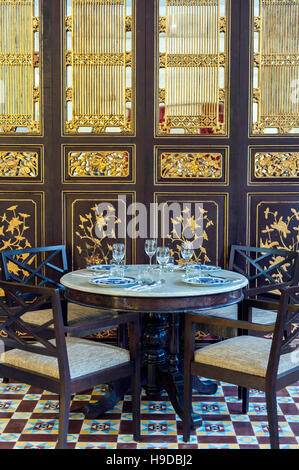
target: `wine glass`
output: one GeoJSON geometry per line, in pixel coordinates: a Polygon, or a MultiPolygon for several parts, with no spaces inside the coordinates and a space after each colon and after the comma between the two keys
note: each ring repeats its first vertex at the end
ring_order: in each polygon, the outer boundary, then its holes
{"type": "Polygon", "coordinates": [[[146,254],[149,256],[150,262],[150,266],[152,263],[152,258],[156,252],[157,248],[157,245],[156,240],[153,240],[149,239],[145,241],[145,250],[146,254]]]}
{"type": "Polygon", "coordinates": [[[157,250],[157,260],[160,266],[161,264],[162,268],[166,266],[169,260],[170,254],[170,252],[169,247],[158,247],[157,250]]]}
{"type": "Polygon", "coordinates": [[[119,267],[121,263],[124,258],[125,252],[125,245],[122,243],[117,243],[112,245],[112,255],[115,262],[117,263],[118,267],[119,267]]]}
{"type": "Polygon", "coordinates": [[[189,263],[193,255],[194,251],[193,245],[192,242],[190,242],[186,241],[188,242],[183,242],[181,248],[181,255],[184,259],[186,263],[186,275],[188,271],[189,273],[190,267],[189,263]]]}

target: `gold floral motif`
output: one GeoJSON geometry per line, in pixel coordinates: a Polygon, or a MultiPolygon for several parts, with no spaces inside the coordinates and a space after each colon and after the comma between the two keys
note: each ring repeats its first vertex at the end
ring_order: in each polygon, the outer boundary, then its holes
{"type": "Polygon", "coordinates": [[[72,151],[68,153],[68,172],[69,176],[74,177],[128,177],[130,168],[129,156],[129,152],[125,151],[103,151],[99,152],[93,151],[84,152],[80,151],[76,152],[72,151]]]}
{"type": "Polygon", "coordinates": [[[257,152],[254,156],[254,172],[256,178],[299,178],[299,152],[294,152],[290,153],[286,152],[257,152]]]}
{"type": "Polygon", "coordinates": [[[219,153],[163,153],[160,155],[161,173],[161,179],[170,178],[207,178],[220,179],[222,175],[223,156],[219,153]]]}
{"type": "MultiPolygon", "coordinates": [[[[30,228],[27,224],[27,220],[31,215],[18,211],[18,205],[14,205],[7,208],[0,216],[0,251],[7,250],[12,250],[30,248],[31,244],[26,236],[26,231],[30,228]]],[[[28,272],[22,269],[10,260],[7,265],[8,270],[19,277],[28,278],[28,272]]],[[[20,262],[24,261],[28,255],[21,254],[17,258],[20,262]]],[[[34,261],[34,256],[29,262],[31,265],[34,261]]],[[[0,296],[3,295],[0,289],[0,296]]]]}
{"type": "Polygon", "coordinates": [[[193,243],[197,242],[200,232],[202,236],[202,242],[197,250],[195,250],[191,262],[200,263],[205,264],[211,262],[204,243],[209,240],[208,233],[209,227],[214,227],[214,222],[208,217],[208,211],[202,208],[199,208],[199,216],[195,218],[188,206],[183,210],[184,214],[171,219],[172,225],[172,229],[167,238],[172,241],[172,247],[170,247],[170,254],[174,257],[176,262],[180,265],[185,264],[185,260],[181,257],[181,244],[186,241],[189,241],[193,243]],[[186,238],[185,233],[192,234],[192,237],[186,238]]]}
{"type": "Polygon", "coordinates": [[[98,206],[96,205],[91,208],[90,212],[79,216],[80,223],[77,225],[78,229],[75,233],[80,240],[82,242],[76,246],[77,251],[84,266],[95,264],[108,264],[111,257],[112,245],[106,240],[109,238],[116,238],[114,227],[109,232],[109,227],[113,227],[122,222],[115,214],[115,208],[111,205],[105,213],[98,213],[98,206]],[[101,239],[98,235],[99,232],[104,235],[101,239]]]}
{"type": "MultiPolygon", "coordinates": [[[[299,251],[299,211],[291,207],[289,215],[285,216],[279,214],[278,210],[270,210],[270,207],[267,207],[264,212],[265,222],[265,228],[261,230],[260,241],[260,247],[269,248],[281,249],[293,251],[299,251]]],[[[270,264],[272,266],[282,261],[282,257],[277,255],[272,257],[270,264]]],[[[279,282],[283,282],[283,274],[278,271],[271,276],[279,282]]],[[[287,272],[291,264],[287,263],[282,265],[282,269],[287,272]]]]}
{"type": "Polygon", "coordinates": [[[0,151],[0,178],[19,177],[34,178],[38,176],[38,153],[34,152],[0,151]]]}

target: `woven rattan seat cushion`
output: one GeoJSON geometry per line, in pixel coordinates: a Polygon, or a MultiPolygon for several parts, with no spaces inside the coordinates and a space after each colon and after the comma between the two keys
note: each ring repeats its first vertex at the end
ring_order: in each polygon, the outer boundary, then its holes
{"type": "MultiPolygon", "coordinates": [[[[231,338],[207,346],[195,351],[194,358],[195,362],[221,367],[225,369],[242,372],[259,376],[265,377],[266,373],[271,345],[271,340],[263,338],[244,335],[231,338]]],[[[295,367],[294,361],[292,361],[292,353],[288,353],[280,357],[279,369],[278,373],[282,373],[288,371],[295,367]]]]}
{"type": "MultiPolygon", "coordinates": [[[[77,378],[81,376],[128,362],[130,360],[129,351],[118,347],[80,338],[67,337],[66,341],[70,372],[71,379],[77,378]]],[[[23,369],[32,371],[49,376],[59,378],[58,360],[54,357],[42,355],[26,351],[15,349],[3,352],[0,358],[1,362],[7,364],[23,369]]],[[[55,340],[50,341],[55,345],[55,340]]]]}
{"type": "MultiPolygon", "coordinates": [[[[68,326],[76,326],[82,323],[86,323],[101,318],[108,318],[117,314],[117,313],[94,308],[85,307],[77,304],[72,303],[68,303],[68,326]]],[[[41,325],[47,322],[52,320],[53,316],[51,309],[44,309],[26,313],[22,316],[22,320],[30,323],[34,325],[41,325]]],[[[80,336],[85,336],[101,331],[108,329],[106,328],[88,328],[80,333],[80,336]]],[[[111,329],[117,327],[113,325],[108,327],[111,329]]],[[[53,328],[52,324],[49,328],[53,328]]]]}

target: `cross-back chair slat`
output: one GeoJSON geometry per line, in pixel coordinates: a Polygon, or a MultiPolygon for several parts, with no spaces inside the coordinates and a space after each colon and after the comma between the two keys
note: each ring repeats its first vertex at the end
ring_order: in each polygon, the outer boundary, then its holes
{"type": "MultiPolygon", "coordinates": [[[[115,323],[128,327],[129,337],[129,350],[106,344],[67,335],[73,329],[64,325],[61,306],[60,289],[54,288],[35,286],[7,281],[0,281],[0,287],[5,293],[5,297],[0,299],[0,307],[6,313],[6,318],[1,327],[7,333],[7,338],[3,338],[3,344],[8,347],[0,355],[0,372],[3,376],[59,394],[59,433],[57,447],[63,448],[67,447],[68,418],[72,394],[88,389],[100,384],[131,378],[132,406],[133,417],[132,422],[132,430],[135,441],[140,441],[140,396],[141,392],[140,375],[141,348],[140,341],[141,336],[140,317],[138,313],[130,312],[108,318],[99,317],[90,322],[97,328],[103,325],[110,327],[115,323]],[[41,325],[34,326],[21,317],[29,312],[38,315],[34,304],[40,301],[38,297],[51,304],[52,319],[54,338],[48,337],[49,321],[41,325]],[[17,334],[19,330],[30,335],[32,339],[30,343],[17,334]],[[23,294],[31,294],[36,300],[32,302],[28,296],[23,294]]],[[[85,325],[80,326],[84,329],[85,325]]]]}
{"type": "MultiPolygon", "coordinates": [[[[252,334],[237,336],[197,349],[195,339],[196,325],[210,322],[220,325],[232,326],[250,331],[255,330],[263,332],[263,325],[253,324],[249,321],[231,320],[214,316],[208,317],[199,313],[195,314],[187,313],[185,317],[185,327],[184,384],[184,402],[183,435],[184,441],[188,441],[190,436],[192,392],[192,376],[197,375],[211,379],[235,384],[245,390],[252,388],[265,392],[267,411],[269,424],[270,444],[272,448],[279,448],[279,438],[276,396],[276,392],[299,381],[299,358],[297,353],[299,346],[296,342],[299,336],[299,329],[285,334],[287,327],[287,322],[293,322],[298,315],[299,309],[299,285],[288,287],[280,287],[280,300],[276,304],[277,315],[272,338],[258,337],[252,334]]],[[[246,412],[242,406],[242,413],[246,412]]]]}
{"type": "Polygon", "coordinates": [[[56,246],[52,246],[14,250],[6,250],[1,253],[4,274],[6,279],[8,279],[26,284],[36,284],[42,286],[56,286],[61,289],[65,289],[63,285],[59,283],[59,280],[54,279],[53,272],[59,274],[59,278],[63,274],[67,272],[68,267],[66,253],[65,245],[58,245],[56,246]],[[20,269],[17,273],[13,272],[9,263],[12,263],[20,269]],[[51,271],[51,276],[47,274],[47,269],[51,271]],[[31,265],[35,260],[35,265],[31,267],[31,265]],[[27,274],[23,275],[25,271],[27,274]]]}
{"type": "Polygon", "coordinates": [[[273,284],[280,284],[284,283],[285,285],[292,284],[299,280],[299,265],[296,263],[298,256],[294,251],[279,249],[233,245],[231,251],[229,266],[231,270],[234,270],[246,276],[249,281],[249,288],[255,287],[257,288],[273,284]]]}

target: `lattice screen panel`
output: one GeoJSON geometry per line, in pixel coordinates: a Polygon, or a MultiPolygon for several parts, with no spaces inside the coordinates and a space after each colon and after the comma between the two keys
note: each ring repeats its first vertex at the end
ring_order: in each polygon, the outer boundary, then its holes
{"type": "Polygon", "coordinates": [[[252,121],[251,126],[253,135],[264,135],[271,134],[290,135],[299,133],[299,11],[299,0],[254,0],[252,4],[253,53],[252,58],[252,121]]]}
{"type": "Polygon", "coordinates": [[[158,13],[159,33],[158,70],[159,104],[157,108],[158,134],[218,134],[223,135],[227,133],[228,68],[228,14],[229,2],[225,0],[160,0],[158,13]]]}
{"type": "Polygon", "coordinates": [[[0,0],[0,134],[41,134],[40,111],[40,72],[41,65],[40,42],[40,30],[41,24],[39,0],[0,0]]]}
{"type": "Polygon", "coordinates": [[[65,14],[65,36],[64,40],[65,54],[65,75],[64,79],[65,93],[65,134],[79,133],[104,134],[134,134],[134,98],[133,94],[134,82],[134,0],[64,0],[65,14]]]}

